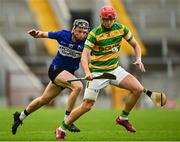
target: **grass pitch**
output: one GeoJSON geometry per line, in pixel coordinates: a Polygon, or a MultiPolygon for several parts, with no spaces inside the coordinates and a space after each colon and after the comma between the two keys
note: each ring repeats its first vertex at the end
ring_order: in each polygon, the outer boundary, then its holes
{"type": "MultiPolygon", "coordinates": [[[[136,134],[127,132],[124,128],[115,124],[115,119],[120,112],[120,110],[94,109],[82,117],[74,123],[81,129],[81,133],[73,133],[67,132],[66,137],[66,141],[176,141],[180,140],[180,110],[164,109],[147,109],[133,110],[130,115],[129,118],[132,123],[137,130],[136,134]]],[[[0,108],[0,141],[56,141],[54,134],[54,129],[60,125],[64,116],[64,109],[52,108],[53,109],[47,108],[41,109],[33,113],[28,117],[24,120],[24,124],[19,127],[16,135],[11,135],[12,115],[15,110],[22,111],[23,109],[12,108],[10,109],[6,109],[0,108]]]]}

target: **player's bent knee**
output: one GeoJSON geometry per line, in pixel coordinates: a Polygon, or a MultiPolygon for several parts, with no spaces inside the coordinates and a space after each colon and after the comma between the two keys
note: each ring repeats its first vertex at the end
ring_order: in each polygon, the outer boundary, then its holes
{"type": "Polygon", "coordinates": [[[80,92],[83,90],[83,85],[79,83],[80,84],[73,85],[73,91],[80,92]]]}
{"type": "Polygon", "coordinates": [[[86,100],[88,99],[84,100],[82,106],[83,110],[87,111],[86,112],[90,110],[91,110],[92,106],[93,106],[95,101],[91,100],[86,100]]]}
{"type": "Polygon", "coordinates": [[[143,87],[139,87],[135,89],[133,89],[132,93],[133,91],[133,94],[137,95],[141,95],[143,92],[143,87]]]}

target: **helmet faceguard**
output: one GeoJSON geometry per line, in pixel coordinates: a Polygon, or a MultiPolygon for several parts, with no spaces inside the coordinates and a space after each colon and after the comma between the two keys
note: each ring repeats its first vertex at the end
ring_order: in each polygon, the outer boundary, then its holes
{"type": "Polygon", "coordinates": [[[84,39],[85,39],[85,36],[86,38],[90,28],[89,26],[89,22],[83,19],[76,19],[75,21],[74,19],[73,25],[72,32],[71,30],[72,36],[72,40],[76,42],[80,41],[84,39]]]}
{"type": "Polygon", "coordinates": [[[112,6],[105,6],[101,8],[100,13],[100,17],[106,19],[112,18],[110,19],[116,19],[116,12],[112,6]]]}
{"type": "Polygon", "coordinates": [[[74,19],[73,26],[74,28],[79,27],[80,28],[89,29],[90,27],[89,26],[89,22],[83,19],[76,19],[75,21],[74,19]]]}

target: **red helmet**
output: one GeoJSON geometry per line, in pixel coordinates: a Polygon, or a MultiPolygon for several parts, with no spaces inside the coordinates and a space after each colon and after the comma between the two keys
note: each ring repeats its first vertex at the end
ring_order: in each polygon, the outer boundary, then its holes
{"type": "Polygon", "coordinates": [[[112,6],[103,6],[100,11],[100,17],[105,18],[110,18],[110,17],[114,19],[116,18],[116,12],[112,6]]]}

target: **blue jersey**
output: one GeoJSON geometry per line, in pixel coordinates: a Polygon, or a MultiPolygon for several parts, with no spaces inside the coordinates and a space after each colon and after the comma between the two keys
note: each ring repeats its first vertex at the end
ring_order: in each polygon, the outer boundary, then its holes
{"type": "Polygon", "coordinates": [[[59,45],[58,51],[56,55],[51,64],[52,66],[53,64],[56,68],[60,68],[68,71],[72,71],[73,72],[79,68],[79,65],[82,51],[84,47],[84,45],[85,39],[81,41],[77,42],[73,42],[72,39],[72,33],[70,31],[64,30],[60,30],[62,31],[52,32],[48,32],[48,37],[52,39],[56,39],[58,41],[59,45]]]}

